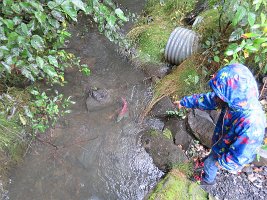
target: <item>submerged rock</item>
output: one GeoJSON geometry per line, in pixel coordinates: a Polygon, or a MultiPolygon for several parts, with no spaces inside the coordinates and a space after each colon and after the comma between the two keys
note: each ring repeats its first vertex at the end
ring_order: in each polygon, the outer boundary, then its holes
{"type": "Polygon", "coordinates": [[[87,109],[89,112],[99,110],[111,105],[111,104],[115,102],[113,96],[111,95],[113,92],[113,90],[101,89],[93,89],[89,91],[89,95],[87,99],[86,98],[86,103],[87,109]]]}
{"type": "Polygon", "coordinates": [[[142,132],[141,142],[146,151],[149,153],[153,160],[155,165],[161,170],[166,172],[167,171],[171,169],[173,165],[187,161],[187,158],[183,151],[180,148],[173,144],[173,141],[165,137],[160,131],[150,130],[143,133],[142,132]]]}
{"type": "Polygon", "coordinates": [[[195,110],[190,112],[188,116],[188,123],[189,127],[192,132],[193,135],[204,145],[210,148],[211,148],[212,144],[212,137],[215,127],[215,125],[209,114],[206,112],[197,109],[195,110]]]}
{"type": "Polygon", "coordinates": [[[191,135],[187,132],[186,125],[185,121],[175,118],[171,118],[166,122],[166,126],[165,127],[169,129],[172,133],[174,138],[174,143],[177,145],[181,145],[183,150],[187,150],[192,140],[192,139],[191,135]]]}

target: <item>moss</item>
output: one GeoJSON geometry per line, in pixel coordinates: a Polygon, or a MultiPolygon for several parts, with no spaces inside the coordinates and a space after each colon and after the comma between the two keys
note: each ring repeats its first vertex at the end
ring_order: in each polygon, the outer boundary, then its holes
{"type": "Polygon", "coordinates": [[[167,139],[173,140],[172,132],[168,129],[166,129],[168,128],[164,129],[163,134],[167,139]]]}
{"type": "Polygon", "coordinates": [[[156,199],[165,200],[188,200],[192,199],[203,200],[208,199],[208,194],[203,190],[195,183],[190,182],[183,173],[182,173],[177,169],[173,169],[164,179],[160,181],[154,190],[147,199],[152,200],[156,199]]]}
{"type": "Polygon", "coordinates": [[[138,51],[138,56],[142,62],[147,63],[159,63],[163,60],[164,50],[171,32],[178,26],[182,26],[182,21],[184,14],[193,8],[196,2],[192,0],[188,1],[182,0],[183,1],[175,0],[165,0],[164,4],[160,4],[160,1],[153,0],[149,0],[146,5],[145,12],[145,16],[143,16],[132,30],[128,33],[128,37],[133,43],[137,45],[138,51]]]}
{"type": "Polygon", "coordinates": [[[173,70],[172,73],[166,76],[160,81],[156,84],[155,89],[155,93],[154,98],[156,98],[173,94],[174,95],[178,98],[180,98],[185,95],[189,95],[195,93],[203,92],[206,91],[206,82],[207,82],[206,78],[202,73],[199,56],[194,56],[189,58],[173,70]],[[191,79],[196,77],[199,79],[197,83],[193,82],[192,81],[191,79]]]}
{"type": "Polygon", "coordinates": [[[207,39],[215,34],[219,33],[219,11],[216,9],[211,9],[201,13],[201,15],[199,16],[203,17],[202,23],[201,21],[195,28],[194,26],[194,30],[200,34],[202,39],[202,41],[206,41],[207,39]]]}

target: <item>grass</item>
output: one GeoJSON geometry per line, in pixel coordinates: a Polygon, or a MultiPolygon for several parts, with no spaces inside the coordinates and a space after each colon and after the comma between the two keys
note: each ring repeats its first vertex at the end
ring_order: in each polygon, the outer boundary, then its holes
{"type": "Polygon", "coordinates": [[[167,96],[171,96],[177,100],[186,95],[197,93],[205,92],[208,90],[207,85],[206,75],[202,75],[201,62],[202,57],[198,55],[194,55],[186,60],[173,70],[172,73],[166,76],[158,82],[156,84],[154,90],[154,94],[152,99],[150,103],[145,110],[143,114],[143,117],[147,115],[152,108],[158,101],[167,96]],[[191,82],[190,77],[195,77],[197,76],[200,80],[196,83],[191,82]]]}
{"type": "Polygon", "coordinates": [[[24,153],[26,147],[25,136],[25,129],[21,123],[20,118],[20,113],[24,112],[23,108],[29,100],[30,96],[26,90],[12,87],[13,88],[7,88],[6,92],[1,94],[0,109],[0,173],[1,181],[7,179],[8,169],[15,164],[21,160],[24,153]]]}

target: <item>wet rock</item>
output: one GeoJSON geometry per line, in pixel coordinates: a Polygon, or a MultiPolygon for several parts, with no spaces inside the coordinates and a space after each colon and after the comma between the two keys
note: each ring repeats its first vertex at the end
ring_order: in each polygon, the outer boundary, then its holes
{"type": "Polygon", "coordinates": [[[86,103],[87,109],[89,112],[99,110],[104,108],[114,103],[114,100],[111,94],[114,92],[112,90],[102,89],[93,89],[89,91],[89,96],[86,100],[86,103]]]}
{"type": "Polygon", "coordinates": [[[173,134],[174,142],[177,145],[181,145],[183,150],[187,150],[192,140],[192,139],[191,135],[187,132],[185,120],[181,120],[176,118],[171,118],[166,122],[166,126],[165,127],[169,129],[172,133],[173,134]]]}
{"type": "Polygon", "coordinates": [[[160,131],[150,130],[143,133],[142,134],[141,141],[142,145],[152,158],[153,160],[155,165],[161,170],[166,172],[167,171],[171,169],[173,165],[187,161],[187,159],[183,151],[175,145],[174,145],[172,140],[166,138],[160,131]]]}
{"type": "Polygon", "coordinates": [[[153,64],[147,63],[149,64],[145,64],[141,67],[144,69],[145,73],[152,77],[157,77],[162,78],[168,74],[170,73],[171,69],[171,68],[166,65],[162,64],[153,64]]]}
{"type": "Polygon", "coordinates": [[[175,108],[175,107],[170,98],[169,97],[165,97],[160,100],[160,101],[156,103],[150,112],[151,115],[155,117],[163,118],[168,116],[167,111],[174,110],[175,108]]]}
{"type": "Polygon", "coordinates": [[[188,116],[188,124],[191,131],[194,136],[204,145],[210,148],[211,148],[212,144],[212,137],[215,126],[215,125],[212,119],[208,113],[197,109],[192,111],[191,111],[188,116]]]}
{"type": "Polygon", "coordinates": [[[214,124],[216,124],[218,120],[220,115],[220,111],[215,110],[211,110],[209,113],[212,120],[213,120],[214,124]]]}
{"type": "Polygon", "coordinates": [[[165,126],[164,122],[160,119],[156,118],[148,118],[150,119],[146,119],[144,122],[144,127],[148,129],[152,129],[156,130],[163,131],[164,126],[165,126]]]}

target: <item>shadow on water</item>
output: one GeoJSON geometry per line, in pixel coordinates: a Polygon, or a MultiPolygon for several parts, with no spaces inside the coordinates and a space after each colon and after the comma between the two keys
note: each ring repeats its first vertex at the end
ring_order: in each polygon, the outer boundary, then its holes
{"type": "MultiPolygon", "coordinates": [[[[104,36],[100,35],[96,29],[91,27],[89,18],[82,17],[77,25],[72,28],[73,36],[68,46],[69,50],[81,58],[82,62],[91,66],[92,76],[84,77],[76,70],[68,70],[66,74],[67,86],[58,89],[67,96],[71,95],[76,104],[72,106],[72,113],[61,119],[57,125],[41,138],[43,143],[35,144],[26,157],[23,165],[14,170],[9,192],[10,199],[40,199],[44,200],[53,199],[65,200],[72,199],[142,199],[155,184],[162,174],[153,164],[152,160],[140,145],[138,133],[143,129],[137,122],[138,117],[151,97],[151,86],[142,72],[132,66],[115,52],[115,46],[108,41],[104,36]],[[87,112],[86,101],[90,88],[103,88],[111,91],[112,101],[110,105],[95,111],[87,112]],[[129,106],[129,117],[124,119],[117,123],[115,119],[121,107],[121,97],[125,97],[129,106]]],[[[128,6],[134,6],[133,1],[128,6]]]]}

